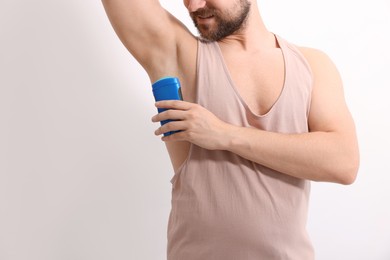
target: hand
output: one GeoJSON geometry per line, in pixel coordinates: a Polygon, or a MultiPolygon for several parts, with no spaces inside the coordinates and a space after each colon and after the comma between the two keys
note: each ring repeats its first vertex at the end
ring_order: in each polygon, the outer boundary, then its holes
{"type": "Polygon", "coordinates": [[[161,108],[170,109],[153,116],[152,121],[157,122],[169,119],[172,120],[180,120],[178,121],[172,121],[163,125],[155,131],[155,135],[160,135],[167,132],[181,130],[181,132],[162,137],[162,141],[188,141],[209,150],[224,150],[228,142],[226,134],[229,125],[218,118],[212,113],[200,105],[183,101],[170,100],[168,101],[161,101],[156,103],[156,108],[161,108]]]}

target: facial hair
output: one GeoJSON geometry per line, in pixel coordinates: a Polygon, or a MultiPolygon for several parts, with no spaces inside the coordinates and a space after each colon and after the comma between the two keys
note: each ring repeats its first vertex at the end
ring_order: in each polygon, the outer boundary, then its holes
{"type": "Polygon", "coordinates": [[[247,0],[239,0],[239,9],[238,13],[234,14],[230,13],[224,15],[219,11],[211,8],[205,7],[194,12],[190,13],[190,15],[201,37],[205,41],[218,41],[242,29],[248,17],[250,9],[250,2],[247,0]],[[197,19],[198,16],[203,17],[207,17],[212,16],[215,21],[215,27],[211,26],[207,24],[198,24],[197,19]]]}

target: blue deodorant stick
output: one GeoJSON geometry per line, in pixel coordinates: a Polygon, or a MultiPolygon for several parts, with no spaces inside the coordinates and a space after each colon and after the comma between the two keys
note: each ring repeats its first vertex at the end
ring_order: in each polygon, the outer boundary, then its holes
{"type": "MultiPolygon", "coordinates": [[[[179,79],[175,77],[166,77],[160,79],[154,83],[152,84],[153,92],[154,97],[156,102],[158,101],[167,100],[182,100],[181,89],[179,79]]],[[[170,132],[164,133],[164,136],[167,136],[180,131],[172,131],[170,132]]],[[[164,120],[160,122],[162,126],[163,125],[173,120],[164,120]]],[[[158,113],[160,113],[166,110],[168,109],[166,109],[158,108],[158,113]]]]}

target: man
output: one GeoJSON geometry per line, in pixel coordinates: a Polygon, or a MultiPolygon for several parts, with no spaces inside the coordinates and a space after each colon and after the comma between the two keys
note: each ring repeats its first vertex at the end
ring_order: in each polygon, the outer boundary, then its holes
{"type": "Polygon", "coordinates": [[[156,103],[157,107],[170,109],[153,117],[151,121],[156,122],[168,119],[175,120],[155,130],[156,136],[171,131],[182,131],[162,138],[167,147],[175,173],[172,179],[172,208],[168,225],[168,260],[233,260],[314,259],[314,251],[305,229],[310,185],[310,180],[350,184],[356,179],[359,161],[359,154],[353,120],[345,103],[341,79],[335,65],[323,52],[315,49],[295,46],[277,35],[268,31],[263,23],[256,0],[183,0],[200,34],[200,39],[194,36],[174,17],[161,7],[157,0],[102,0],[112,25],[122,42],[147,72],[152,83],[165,76],[176,76],[181,80],[183,101],[165,101],[156,103]]]}

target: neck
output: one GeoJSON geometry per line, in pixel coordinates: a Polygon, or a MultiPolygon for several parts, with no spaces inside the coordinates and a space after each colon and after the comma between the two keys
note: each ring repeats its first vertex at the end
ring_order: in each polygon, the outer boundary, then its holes
{"type": "Polygon", "coordinates": [[[268,31],[261,17],[256,1],[252,1],[251,10],[243,28],[233,34],[226,37],[218,42],[220,44],[221,48],[226,47],[232,48],[236,50],[253,51],[257,51],[261,49],[267,48],[271,48],[275,47],[275,42],[274,35],[268,31]]]}

